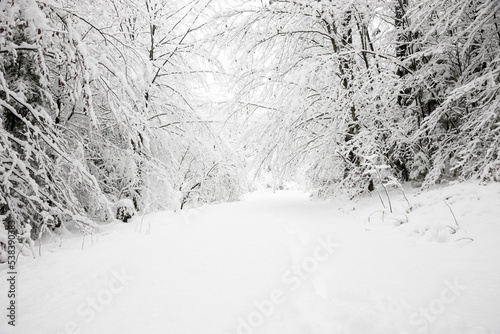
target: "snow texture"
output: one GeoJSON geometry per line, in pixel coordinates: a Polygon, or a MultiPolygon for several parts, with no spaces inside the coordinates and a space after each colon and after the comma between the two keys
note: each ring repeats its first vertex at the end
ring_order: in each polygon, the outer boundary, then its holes
{"type": "MultiPolygon", "coordinates": [[[[384,211],[377,195],[356,201],[310,201],[307,194],[299,191],[257,192],[248,195],[240,202],[207,206],[178,212],[159,212],[131,219],[131,224],[111,224],[82,245],[82,238],[64,239],[62,244],[45,244],[41,258],[20,257],[17,282],[19,311],[15,329],[0,321],[0,333],[96,333],[197,333],[212,334],[257,333],[261,334],[386,333],[499,333],[500,279],[500,184],[456,184],[417,194],[407,187],[408,205],[398,189],[390,192],[394,209],[393,213],[384,211]]],[[[0,290],[3,297],[7,286],[6,278],[0,280],[0,290]]],[[[5,310],[7,298],[0,298],[0,308],[5,310]]]]}

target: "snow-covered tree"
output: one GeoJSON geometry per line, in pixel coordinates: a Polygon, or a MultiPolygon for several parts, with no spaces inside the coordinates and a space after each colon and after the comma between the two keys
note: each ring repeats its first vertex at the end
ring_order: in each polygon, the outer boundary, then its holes
{"type": "Polygon", "coordinates": [[[0,101],[1,105],[0,134],[1,183],[0,212],[2,219],[13,219],[19,234],[26,223],[33,226],[33,238],[62,224],[69,228],[76,226],[87,233],[97,226],[95,222],[111,220],[113,203],[124,198],[132,200],[136,210],[160,208],[178,208],[182,205],[236,199],[241,192],[243,179],[237,177],[241,163],[238,157],[219,135],[214,135],[208,109],[195,94],[203,80],[208,60],[206,51],[201,48],[198,31],[202,28],[209,1],[188,1],[171,5],[164,1],[148,1],[139,4],[133,1],[83,1],[76,3],[18,0],[1,2],[0,43],[0,101]],[[186,178],[186,151],[190,154],[189,174],[186,178]],[[192,188],[198,182],[204,186],[192,188]]]}
{"type": "Polygon", "coordinates": [[[490,1],[434,1],[424,4],[418,1],[296,1],[244,2],[221,15],[219,19],[220,32],[215,38],[233,52],[233,73],[238,91],[233,109],[249,113],[256,127],[249,130],[256,166],[270,168],[278,179],[297,173],[306,173],[312,192],[320,196],[330,196],[342,189],[355,196],[373,189],[374,183],[366,168],[375,161],[388,166],[390,175],[402,181],[412,180],[429,184],[452,178],[468,178],[481,175],[486,179],[498,179],[498,37],[498,3],[490,1]]]}
{"type": "Polygon", "coordinates": [[[37,236],[46,230],[57,227],[63,222],[70,222],[85,231],[95,225],[90,218],[98,215],[105,218],[108,211],[107,202],[94,176],[90,174],[86,166],[81,137],[70,134],[72,130],[64,126],[61,120],[63,109],[70,104],[74,113],[85,115],[82,125],[89,127],[96,123],[96,117],[92,107],[92,97],[90,93],[90,67],[87,61],[77,33],[73,30],[68,17],[56,6],[28,1],[2,1],[2,20],[0,30],[0,81],[1,85],[0,102],[2,109],[0,139],[1,180],[0,215],[13,221],[17,232],[21,233],[25,224],[33,226],[32,235],[37,236]]]}
{"type": "MultiPolygon", "coordinates": [[[[500,114],[499,102],[500,76],[499,60],[500,48],[500,4],[496,1],[482,1],[472,0],[444,1],[416,3],[409,7],[407,13],[409,24],[405,33],[412,36],[409,45],[411,51],[408,55],[406,63],[413,63],[414,70],[406,78],[404,83],[411,103],[407,106],[408,114],[416,120],[417,125],[412,144],[426,165],[425,183],[430,184],[449,179],[479,177],[485,180],[497,180],[500,162],[500,131],[498,125],[500,114]]],[[[423,168],[417,163],[414,169],[415,173],[423,168]]]]}

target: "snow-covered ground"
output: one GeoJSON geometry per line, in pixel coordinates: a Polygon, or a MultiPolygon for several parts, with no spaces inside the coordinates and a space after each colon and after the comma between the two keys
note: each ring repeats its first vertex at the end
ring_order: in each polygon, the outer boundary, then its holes
{"type": "Polygon", "coordinates": [[[415,195],[412,190],[407,190],[408,204],[396,189],[390,193],[394,213],[385,212],[377,195],[354,202],[340,201],[310,201],[307,195],[298,191],[269,192],[261,191],[247,195],[241,202],[216,205],[179,213],[161,212],[133,218],[129,224],[112,224],[91,239],[87,237],[83,246],[81,236],[42,246],[42,258],[21,257],[18,264],[16,328],[6,325],[6,270],[2,269],[0,286],[2,317],[0,333],[53,334],[67,333],[98,334],[105,333],[250,334],[423,333],[500,333],[500,184],[486,185],[456,184],[415,195]]]}

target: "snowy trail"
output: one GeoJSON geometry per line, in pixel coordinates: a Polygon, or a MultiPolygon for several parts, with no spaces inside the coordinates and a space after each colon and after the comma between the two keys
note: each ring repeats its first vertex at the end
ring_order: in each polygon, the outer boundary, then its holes
{"type": "MultiPolygon", "coordinates": [[[[359,203],[354,211],[347,204],[342,207],[326,202],[310,202],[305,194],[298,192],[282,192],[278,194],[262,193],[250,194],[241,202],[209,206],[181,214],[157,213],[146,217],[139,233],[140,218],[129,224],[115,224],[92,244],[88,239],[82,252],[80,239],[65,240],[62,247],[47,248],[44,255],[36,261],[23,258],[18,267],[18,316],[15,330],[1,321],[0,333],[204,333],[260,333],[264,334],[327,333],[500,333],[500,223],[487,220],[495,215],[496,206],[484,211],[484,221],[471,223],[467,232],[474,234],[475,242],[425,242],[409,233],[411,226],[405,229],[379,224],[367,225],[365,219],[381,205],[373,198],[359,203]]],[[[0,287],[3,295],[6,286],[3,278],[0,287]]],[[[498,186],[492,193],[499,195],[498,186]]],[[[0,306],[5,309],[3,299],[0,306]]]]}

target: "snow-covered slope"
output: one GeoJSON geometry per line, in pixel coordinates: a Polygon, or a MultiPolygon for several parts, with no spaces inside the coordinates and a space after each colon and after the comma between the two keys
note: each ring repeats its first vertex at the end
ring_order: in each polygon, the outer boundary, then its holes
{"type": "MultiPolygon", "coordinates": [[[[487,185],[457,184],[414,195],[407,190],[408,204],[398,190],[390,193],[394,213],[384,211],[378,195],[355,202],[337,201],[311,202],[306,194],[297,191],[252,193],[240,202],[216,205],[179,213],[163,212],[133,218],[129,224],[116,224],[106,227],[103,233],[87,239],[73,238],[42,247],[43,256],[35,260],[24,256],[18,263],[17,302],[18,310],[15,328],[7,325],[5,311],[0,322],[0,333],[52,334],[58,333],[160,333],[187,334],[260,333],[264,334],[335,333],[500,333],[500,184],[487,185]]],[[[6,271],[2,270],[0,285],[0,309],[6,310],[6,271]]]]}

